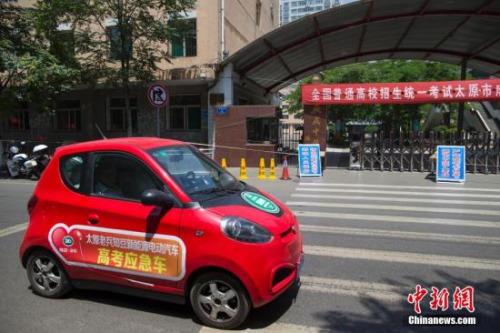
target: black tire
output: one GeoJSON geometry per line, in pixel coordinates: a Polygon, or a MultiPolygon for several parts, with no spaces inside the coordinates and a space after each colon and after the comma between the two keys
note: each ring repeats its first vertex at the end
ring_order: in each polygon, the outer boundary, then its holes
{"type": "Polygon", "coordinates": [[[10,179],[14,179],[15,178],[8,167],[5,168],[7,168],[7,172],[10,179]]]}
{"type": "Polygon", "coordinates": [[[218,329],[233,329],[241,325],[247,318],[251,308],[251,303],[245,288],[238,280],[229,275],[221,273],[208,273],[199,277],[194,283],[190,291],[190,297],[191,305],[198,318],[206,325],[218,329]],[[210,315],[216,312],[215,317],[210,315]]]}
{"type": "Polygon", "coordinates": [[[60,298],[69,292],[73,288],[66,273],[57,258],[50,252],[42,250],[37,250],[31,254],[27,262],[27,273],[33,292],[38,295],[49,298],[60,298]]]}

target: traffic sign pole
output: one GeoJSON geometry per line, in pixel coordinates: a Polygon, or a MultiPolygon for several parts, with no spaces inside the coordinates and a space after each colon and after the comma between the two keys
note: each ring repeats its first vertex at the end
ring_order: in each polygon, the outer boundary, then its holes
{"type": "Polygon", "coordinates": [[[160,137],[160,127],[161,129],[160,120],[160,108],[166,105],[168,101],[169,96],[168,91],[165,86],[158,83],[155,83],[149,87],[148,92],[148,98],[152,106],[156,108],[157,128],[157,136],[160,137]]]}
{"type": "Polygon", "coordinates": [[[157,136],[160,137],[160,108],[158,107],[156,108],[157,124],[157,136]]]}

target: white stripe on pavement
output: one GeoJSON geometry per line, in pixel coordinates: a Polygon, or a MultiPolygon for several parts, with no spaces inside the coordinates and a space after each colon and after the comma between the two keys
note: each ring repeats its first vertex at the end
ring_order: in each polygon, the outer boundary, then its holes
{"type": "Polygon", "coordinates": [[[422,233],[418,232],[409,232],[373,229],[350,228],[308,225],[301,224],[299,229],[303,232],[325,233],[358,236],[406,239],[428,240],[465,243],[496,245],[500,245],[500,237],[469,236],[452,234],[422,233]]]}
{"type": "Polygon", "coordinates": [[[383,210],[411,212],[445,213],[460,214],[482,215],[495,216],[500,216],[500,210],[496,211],[492,210],[472,209],[447,208],[433,207],[411,206],[406,207],[389,205],[365,204],[359,204],[323,202],[312,202],[286,201],[286,206],[320,207],[331,208],[351,208],[360,209],[383,210]]]}
{"type": "Polygon", "coordinates": [[[364,214],[333,213],[319,212],[301,211],[293,210],[296,216],[312,217],[334,219],[342,219],[355,220],[372,221],[370,222],[378,221],[396,223],[409,223],[432,224],[438,224],[458,226],[478,227],[489,228],[500,228],[500,223],[485,221],[464,220],[458,219],[431,218],[411,217],[399,216],[364,214]]]}
{"type": "Polygon", "coordinates": [[[433,186],[418,186],[396,185],[388,185],[366,184],[360,184],[338,183],[299,183],[299,186],[306,186],[335,187],[355,187],[378,188],[383,188],[406,189],[413,189],[438,190],[463,191],[469,191],[492,192],[499,192],[500,194],[500,189],[477,188],[463,187],[440,187],[439,185],[433,186]]]}
{"type": "Polygon", "coordinates": [[[348,248],[308,245],[304,245],[304,252],[309,255],[343,258],[346,259],[354,259],[378,261],[428,265],[434,266],[455,267],[466,269],[476,269],[500,271],[500,260],[450,256],[439,255],[418,253],[410,253],[404,252],[376,250],[353,248],[348,248]]]}
{"type": "Polygon", "coordinates": [[[358,282],[358,281],[316,277],[306,276],[301,276],[300,278],[301,284],[300,289],[314,292],[318,292],[334,294],[357,297],[367,297],[374,298],[386,301],[400,301],[406,298],[404,288],[409,291],[410,287],[407,288],[402,286],[396,287],[393,285],[371,282],[358,282]]]}
{"type": "MultiPolygon", "coordinates": [[[[274,323],[266,327],[253,329],[249,328],[242,330],[238,330],[238,332],[258,332],[281,333],[311,333],[328,332],[331,330],[322,328],[290,324],[280,323],[274,323]]],[[[227,333],[227,330],[221,330],[207,327],[203,326],[198,333],[227,333]]]]}
{"type": "Polygon", "coordinates": [[[485,206],[492,206],[500,208],[500,204],[495,201],[464,200],[448,200],[430,199],[412,198],[390,197],[366,196],[341,196],[340,194],[336,195],[316,194],[292,194],[291,197],[310,198],[318,198],[340,200],[355,200],[378,201],[405,202],[416,203],[424,203],[445,204],[462,205],[485,206]]]}
{"type": "Polygon", "coordinates": [[[0,185],[3,184],[11,184],[15,185],[19,184],[24,185],[30,185],[34,186],[37,185],[38,182],[37,181],[27,182],[17,181],[13,180],[9,180],[5,181],[6,180],[0,180],[0,185]]]}
{"type": "Polygon", "coordinates": [[[28,226],[28,223],[27,223],[22,224],[13,226],[3,229],[0,230],[0,237],[4,237],[9,235],[15,233],[26,230],[28,226]]]}
{"type": "Polygon", "coordinates": [[[377,190],[366,190],[341,189],[319,188],[312,188],[298,187],[295,191],[312,192],[324,192],[341,194],[352,193],[373,194],[396,195],[420,196],[445,197],[477,198],[490,199],[500,199],[500,195],[473,194],[465,193],[449,193],[427,192],[403,191],[377,190]]]}

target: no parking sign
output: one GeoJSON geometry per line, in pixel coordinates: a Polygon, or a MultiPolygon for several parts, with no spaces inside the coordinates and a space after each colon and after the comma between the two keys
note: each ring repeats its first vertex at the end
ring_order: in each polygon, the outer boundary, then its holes
{"type": "Polygon", "coordinates": [[[169,96],[168,91],[164,85],[157,83],[150,85],[148,92],[148,99],[152,106],[156,108],[157,120],[157,136],[160,137],[160,108],[166,105],[168,101],[169,96]]]}
{"type": "Polygon", "coordinates": [[[151,85],[148,90],[148,98],[150,102],[153,107],[162,107],[166,105],[168,101],[169,96],[168,91],[164,85],[158,83],[154,83],[156,84],[151,85]]]}

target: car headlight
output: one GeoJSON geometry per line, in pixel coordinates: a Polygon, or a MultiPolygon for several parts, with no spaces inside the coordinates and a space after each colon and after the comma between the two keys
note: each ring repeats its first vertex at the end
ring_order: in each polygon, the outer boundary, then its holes
{"type": "Polygon", "coordinates": [[[243,242],[250,243],[266,243],[272,240],[272,234],[265,228],[247,220],[239,217],[228,216],[222,218],[220,223],[221,229],[225,235],[232,239],[243,242]]]}

